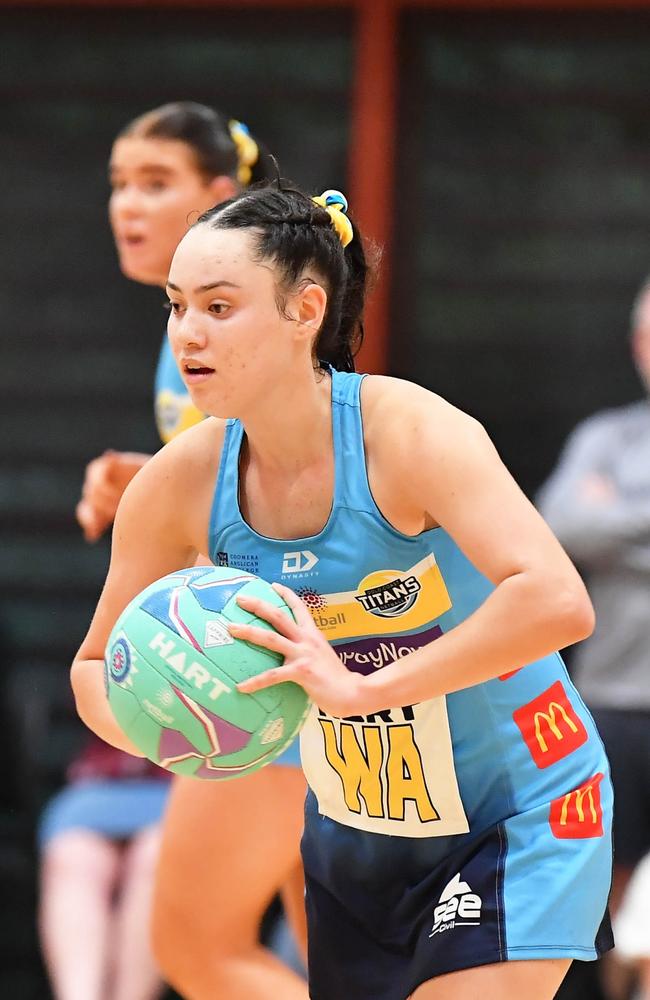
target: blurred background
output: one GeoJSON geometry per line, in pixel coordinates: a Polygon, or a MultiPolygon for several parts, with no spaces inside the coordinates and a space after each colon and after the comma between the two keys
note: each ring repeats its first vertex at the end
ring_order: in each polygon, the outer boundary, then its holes
{"type": "MultiPolygon", "coordinates": [[[[386,246],[381,284],[371,308],[360,369],[391,372],[431,387],[483,421],[510,468],[530,497],[549,474],[570,429],[595,410],[628,402],[642,395],[626,342],[631,301],[650,268],[650,3],[437,3],[376,0],[349,2],[142,3],[0,4],[2,142],[0,147],[2,355],[0,390],[6,425],[0,440],[0,645],[0,746],[5,766],[0,784],[0,885],[7,921],[0,942],[0,996],[25,1000],[48,998],[35,930],[35,820],[84,736],[73,709],[66,672],[92,613],[107,566],[109,541],[86,545],[73,516],[86,463],[107,447],[147,452],[158,447],[152,415],[152,377],[165,319],[162,292],[127,282],[119,271],[106,217],[108,157],[114,136],[134,116],[165,101],[185,99],[231,109],[277,154],[284,174],[313,190],[336,186],[349,193],[351,210],[369,234],[386,246]]],[[[565,989],[566,996],[597,997],[597,986],[579,972],[565,989]]]]}

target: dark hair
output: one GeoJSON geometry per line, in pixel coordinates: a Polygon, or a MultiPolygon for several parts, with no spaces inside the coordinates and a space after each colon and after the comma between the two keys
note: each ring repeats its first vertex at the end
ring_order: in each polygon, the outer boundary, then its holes
{"type": "MultiPolygon", "coordinates": [[[[246,170],[237,141],[237,134],[241,135],[242,124],[227,118],[213,108],[194,102],[172,102],[149,111],[131,121],[119,134],[118,138],[134,136],[145,138],[156,138],[180,141],[188,145],[194,153],[199,171],[208,178],[223,175],[238,179],[244,185],[270,178],[275,171],[267,149],[256,139],[251,136],[257,148],[257,157],[246,170]],[[247,175],[242,179],[241,170],[247,175]]],[[[243,125],[243,133],[249,135],[247,128],[243,125]]]]}
{"type": "Polygon", "coordinates": [[[196,224],[208,224],[215,229],[252,229],[255,260],[271,260],[279,270],[278,307],[284,313],[286,296],[305,275],[306,269],[313,268],[325,283],[328,299],[326,311],[314,345],[314,355],[319,367],[325,369],[331,366],[340,371],[354,371],[354,357],[363,340],[363,310],[369,275],[369,267],[360,234],[353,225],[353,238],[344,249],[329,212],[301,191],[276,178],[274,182],[260,184],[210,209],[199,218],[196,224]]]}

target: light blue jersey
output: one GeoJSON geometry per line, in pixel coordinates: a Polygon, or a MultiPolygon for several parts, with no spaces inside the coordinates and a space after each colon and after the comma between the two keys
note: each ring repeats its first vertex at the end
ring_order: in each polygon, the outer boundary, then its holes
{"type": "Polygon", "coordinates": [[[154,409],[157,429],[163,443],[167,443],[184,430],[204,419],[204,414],[195,407],[180,374],[166,335],[161,347],[155,378],[155,394],[154,409]]]}
{"type": "MultiPolygon", "coordinates": [[[[555,956],[597,957],[594,939],[606,905],[611,863],[610,827],[612,800],[607,763],[599,736],[557,653],[502,677],[415,705],[393,706],[367,717],[334,718],[315,706],[301,734],[302,762],[310,788],[303,845],[312,926],[319,924],[310,958],[313,997],[349,996],[400,1000],[429,976],[463,966],[463,955],[473,955],[472,965],[512,958],[555,956]],[[382,927],[389,940],[403,933],[409,941],[403,968],[375,975],[360,954],[344,985],[327,970],[356,938],[344,919],[347,912],[355,926],[382,927]],[[424,937],[418,965],[412,955],[414,927],[424,937]],[[409,906],[404,912],[397,889],[409,885],[409,906]],[[475,922],[458,920],[459,898],[475,922]],[[458,871],[447,871],[449,858],[462,858],[458,871]],[[331,907],[326,930],[322,925],[323,908],[331,907]],[[447,881],[430,883],[436,870],[447,881]]],[[[332,372],[332,421],[335,461],[334,500],[328,523],[319,534],[291,541],[263,538],[245,523],[238,506],[238,460],[244,432],[239,421],[228,421],[210,527],[211,559],[293,587],[309,607],[316,622],[348,668],[368,675],[454,628],[482,604],[493,588],[440,527],[409,538],[389,525],[374,502],[367,479],[359,395],[362,376],[332,372]]],[[[365,937],[361,952],[373,950],[365,937]]]]}

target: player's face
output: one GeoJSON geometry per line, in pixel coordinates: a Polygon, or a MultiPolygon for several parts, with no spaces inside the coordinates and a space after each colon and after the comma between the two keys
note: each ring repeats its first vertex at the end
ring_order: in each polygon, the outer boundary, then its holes
{"type": "Polygon", "coordinates": [[[633,333],[632,342],[634,361],[646,388],[650,391],[650,292],[642,300],[638,310],[636,327],[633,333]]]}
{"type": "Polygon", "coordinates": [[[171,308],[168,329],[171,346],[183,378],[197,407],[207,414],[224,417],[242,417],[255,409],[257,403],[280,385],[304,347],[295,333],[296,324],[279,313],[276,299],[277,275],[272,264],[253,261],[251,253],[251,233],[246,230],[215,230],[207,223],[191,229],[179,244],[172,261],[167,287],[171,308]]]}
{"type": "Polygon", "coordinates": [[[188,145],[180,141],[154,138],[123,137],[114,142],[110,163],[110,178],[112,189],[109,205],[109,215],[122,271],[126,276],[142,283],[164,285],[174,250],[192,222],[216,202],[213,182],[205,178],[197,168],[193,152],[188,145]]]}

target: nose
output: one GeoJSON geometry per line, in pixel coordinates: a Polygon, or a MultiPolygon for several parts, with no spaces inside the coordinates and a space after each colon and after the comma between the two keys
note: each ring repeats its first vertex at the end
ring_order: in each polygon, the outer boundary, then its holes
{"type": "Polygon", "coordinates": [[[187,309],[182,316],[171,315],[168,326],[168,332],[172,349],[177,356],[182,354],[190,355],[205,349],[208,343],[208,337],[207,330],[201,316],[193,315],[191,309],[187,309]]]}
{"type": "Polygon", "coordinates": [[[137,217],[141,211],[141,198],[140,193],[134,185],[126,185],[114,191],[111,196],[110,203],[111,214],[116,218],[127,219],[137,217]]]}

